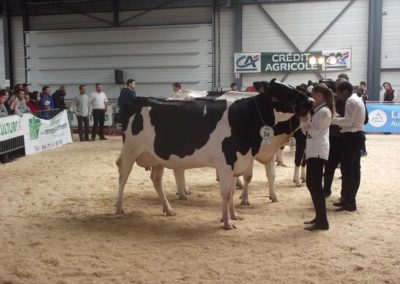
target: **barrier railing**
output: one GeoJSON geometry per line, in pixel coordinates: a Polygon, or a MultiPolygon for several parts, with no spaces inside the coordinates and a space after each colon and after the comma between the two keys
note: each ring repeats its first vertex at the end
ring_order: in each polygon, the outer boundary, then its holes
{"type": "Polygon", "coordinates": [[[45,110],[37,111],[33,114],[37,117],[43,119],[50,119],[54,117],[59,114],[62,110],[60,109],[53,109],[51,110],[45,110]]]}
{"type": "Polygon", "coordinates": [[[24,148],[24,136],[20,136],[18,137],[12,138],[8,140],[2,141],[0,141],[0,155],[9,153],[24,148]]]}

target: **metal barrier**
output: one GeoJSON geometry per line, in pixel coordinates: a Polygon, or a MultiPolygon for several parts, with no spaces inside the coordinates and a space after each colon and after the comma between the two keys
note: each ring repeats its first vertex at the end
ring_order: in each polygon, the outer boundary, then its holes
{"type": "Polygon", "coordinates": [[[54,109],[50,110],[47,110],[37,111],[33,114],[37,117],[43,119],[47,119],[45,120],[51,119],[57,115],[63,110],[60,109],[54,109]]]}
{"type": "Polygon", "coordinates": [[[0,141],[0,155],[12,152],[24,148],[24,136],[19,136],[8,140],[2,141],[0,141]]]}

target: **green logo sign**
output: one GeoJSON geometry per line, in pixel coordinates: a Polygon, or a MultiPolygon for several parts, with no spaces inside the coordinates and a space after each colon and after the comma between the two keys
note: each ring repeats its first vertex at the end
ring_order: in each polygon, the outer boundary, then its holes
{"type": "Polygon", "coordinates": [[[303,72],[316,71],[321,70],[321,65],[316,62],[312,62],[312,58],[316,59],[322,56],[322,52],[293,53],[279,52],[261,52],[261,72],[303,72]]]}
{"type": "Polygon", "coordinates": [[[34,117],[30,119],[29,120],[29,134],[30,140],[34,140],[38,139],[39,135],[39,131],[41,124],[41,120],[35,117],[34,117]]]}

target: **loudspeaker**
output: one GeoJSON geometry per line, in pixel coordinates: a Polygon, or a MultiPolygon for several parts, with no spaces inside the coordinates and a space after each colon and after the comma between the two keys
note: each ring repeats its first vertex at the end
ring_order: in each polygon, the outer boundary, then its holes
{"type": "Polygon", "coordinates": [[[123,71],[121,70],[115,70],[115,84],[119,84],[120,85],[124,84],[123,75],[123,71]]]}

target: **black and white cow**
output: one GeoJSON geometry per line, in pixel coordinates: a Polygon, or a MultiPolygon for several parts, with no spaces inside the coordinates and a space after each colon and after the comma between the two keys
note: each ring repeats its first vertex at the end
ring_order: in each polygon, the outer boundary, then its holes
{"type": "Polygon", "coordinates": [[[170,216],[175,214],[168,201],[162,187],[163,167],[186,169],[202,167],[216,167],[220,182],[220,190],[222,198],[222,217],[225,229],[233,229],[231,219],[237,219],[237,214],[233,202],[233,197],[236,177],[252,170],[252,164],[255,159],[264,164],[271,160],[277,150],[299,124],[298,118],[294,115],[290,120],[275,125],[274,111],[304,113],[312,108],[308,97],[294,88],[272,80],[264,94],[260,94],[253,97],[234,101],[218,100],[171,101],[159,99],[138,97],[132,103],[132,116],[129,122],[126,138],[122,151],[116,163],[119,169],[119,188],[116,206],[118,215],[123,213],[122,201],[124,188],[135,161],[141,167],[152,168],[151,179],[163,205],[163,211],[170,216]]]}

